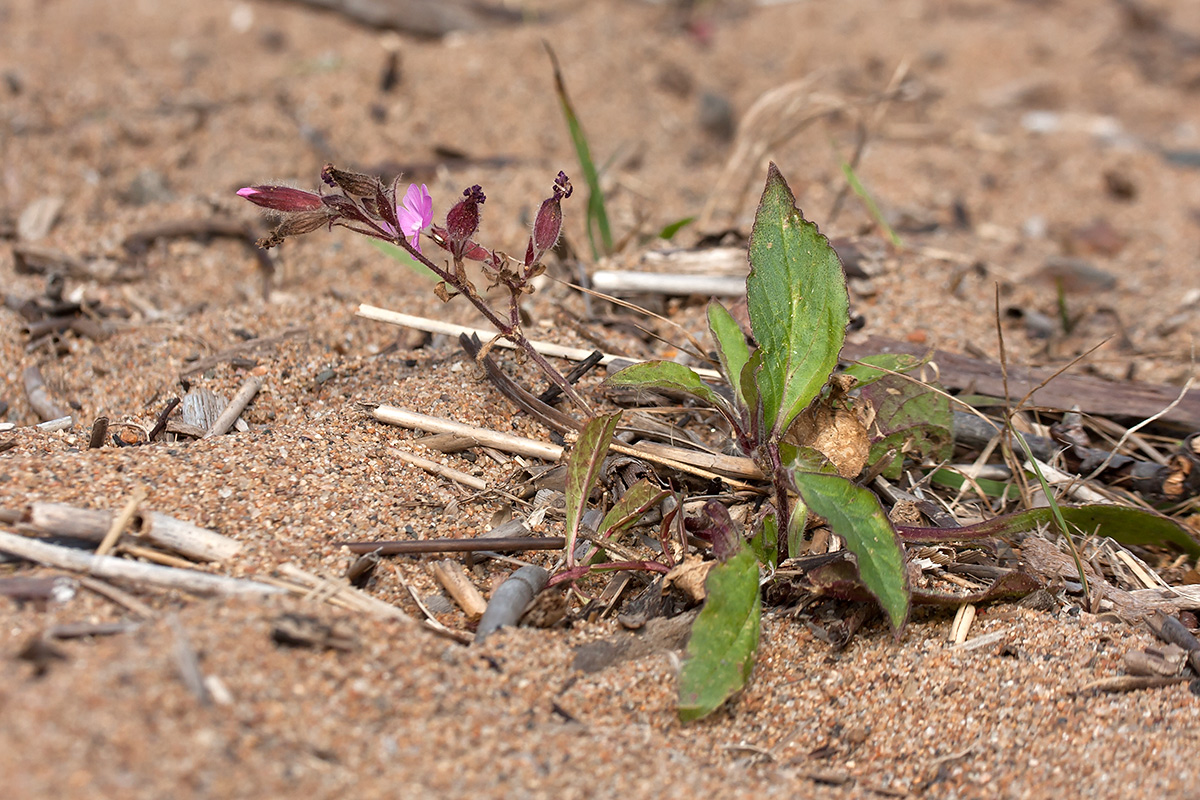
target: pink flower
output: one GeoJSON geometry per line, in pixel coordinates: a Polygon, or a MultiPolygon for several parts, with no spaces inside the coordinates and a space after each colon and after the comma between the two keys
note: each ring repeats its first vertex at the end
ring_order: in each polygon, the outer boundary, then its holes
{"type": "Polygon", "coordinates": [[[415,184],[409,186],[401,205],[397,210],[396,216],[400,226],[400,232],[413,246],[417,251],[421,252],[419,237],[421,231],[431,225],[433,217],[432,199],[424,183],[419,187],[415,184]]]}

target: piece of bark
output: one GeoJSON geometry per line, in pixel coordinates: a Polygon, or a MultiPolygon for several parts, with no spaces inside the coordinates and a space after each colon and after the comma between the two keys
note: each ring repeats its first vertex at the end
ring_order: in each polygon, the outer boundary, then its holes
{"type": "Polygon", "coordinates": [[[0,550],[43,565],[85,573],[99,577],[177,589],[202,594],[238,595],[245,594],[275,594],[284,591],[278,587],[255,581],[135,562],[109,556],[97,556],[74,549],[46,543],[9,533],[0,530],[0,550]]]}
{"type": "Polygon", "coordinates": [[[430,563],[430,569],[437,581],[455,601],[471,621],[481,618],[487,609],[488,603],[471,580],[460,562],[451,559],[446,559],[430,563]]]}
{"type": "Polygon", "coordinates": [[[524,20],[524,14],[520,10],[468,0],[291,0],[296,3],[322,9],[336,13],[360,24],[375,28],[400,31],[422,37],[440,37],[455,31],[474,31],[498,24],[515,24],[524,20]]]}
{"type": "Polygon", "coordinates": [[[1165,642],[1183,649],[1187,654],[1188,663],[1196,674],[1200,676],[1200,641],[1177,618],[1159,611],[1147,618],[1147,624],[1156,635],[1165,642]]]}
{"type": "Polygon", "coordinates": [[[107,439],[107,434],[109,427],[109,419],[104,416],[99,416],[94,422],[90,433],[88,449],[97,449],[103,447],[107,439]]]}
{"type": "Polygon", "coordinates": [[[476,630],[475,643],[481,643],[491,634],[503,626],[516,624],[535,595],[545,587],[550,574],[540,566],[528,565],[517,570],[496,589],[476,630]]]}
{"type": "Polygon", "coordinates": [[[228,405],[224,399],[206,387],[194,387],[183,397],[181,405],[181,420],[184,424],[192,426],[206,432],[211,429],[222,411],[228,405]]]}
{"type": "MultiPolygon", "coordinates": [[[[1160,412],[1179,397],[1180,388],[1132,381],[1119,383],[1068,372],[1058,376],[1032,394],[1027,403],[1034,406],[1067,409],[1077,406],[1082,413],[1121,418],[1144,419],[1160,412]]],[[[1003,376],[998,363],[935,349],[931,358],[939,367],[938,379],[946,389],[965,389],[973,393],[1003,398],[1005,394],[1003,376]]],[[[858,359],[879,353],[904,353],[924,357],[928,351],[919,345],[885,337],[870,336],[847,341],[841,353],[842,359],[858,359]]],[[[1007,369],[1009,398],[1014,404],[1057,371],[1049,368],[1028,368],[1010,364],[1007,369]]],[[[1200,430],[1200,389],[1191,389],[1176,406],[1163,414],[1160,420],[1181,426],[1189,432],[1200,430]]]]}
{"type": "Polygon", "coordinates": [[[51,396],[38,367],[34,365],[26,368],[23,373],[24,388],[31,407],[43,421],[50,421],[70,416],[69,412],[65,410],[54,401],[51,396]]]}
{"type": "MultiPolygon", "coordinates": [[[[156,545],[197,561],[223,561],[236,556],[242,546],[240,542],[214,531],[154,511],[137,513],[134,518],[132,533],[156,545]]],[[[39,533],[95,541],[101,541],[112,524],[114,514],[110,511],[78,508],[67,504],[35,502],[30,504],[23,521],[39,533]]]]}
{"type": "Polygon", "coordinates": [[[1127,674],[1143,676],[1157,676],[1170,677],[1180,675],[1187,661],[1187,652],[1182,648],[1173,644],[1169,644],[1163,647],[1131,651],[1125,654],[1124,667],[1127,674]]]}
{"type": "Polygon", "coordinates": [[[55,625],[48,629],[45,634],[47,638],[60,640],[104,636],[110,636],[133,631],[139,627],[137,623],[123,622],[108,622],[102,623],[80,622],[55,625]]]}
{"type": "Polygon", "coordinates": [[[76,581],[66,576],[60,575],[47,577],[32,577],[16,576],[0,578],[0,596],[7,597],[17,601],[48,601],[65,602],[73,598],[76,592],[76,581]]]}

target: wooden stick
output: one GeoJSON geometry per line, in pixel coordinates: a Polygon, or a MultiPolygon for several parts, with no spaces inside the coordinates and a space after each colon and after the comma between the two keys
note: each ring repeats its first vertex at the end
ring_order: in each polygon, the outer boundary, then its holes
{"type": "Polygon", "coordinates": [[[224,434],[231,428],[249,403],[263,386],[263,379],[258,376],[249,376],[229,404],[220,414],[210,430],[205,434],[204,439],[224,434]]]}
{"type": "MultiPolygon", "coordinates": [[[[484,445],[508,452],[552,462],[559,461],[565,452],[564,448],[438,417],[434,417],[390,406],[380,405],[371,410],[373,415],[378,421],[433,433],[451,433],[475,439],[484,445]]],[[[653,449],[627,446],[614,442],[610,446],[611,451],[640,458],[710,480],[720,479],[734,488],[759,492],[758,488],[692,465],[682,460],[695,457],[711,458],[711,454],[699,454],[695,451],[656,444],[653,449]]],[[[754,468],[750,458],[720,462],[727,465],[735,465],[745,473],[754,468]]],[[[748,473],[749,477],[761,477],[761,472],[748,473]]]]}
{"type": "Polygon", "coordinates": [[[400,460],[478,491],[483,491],[488,488],[486,481],[476,477],[398,448],[389,448],[388,453],[400,460]]]}
{"type": "Polygon", "coordinates": [[[77,578],[79,585],[126,609],[135,616],[144,619],[154,618],[154,610],[129,593],[97,578],[85,575],[81,575],[77,578]]]}
{"type": "Polygon", "coordinates": [[[95,576],[178,589],[203,594],[237,595],[242,594],[274,594],[282,591],[276,587],[255,581],[130,561],[109,556],[100,556],[27,538],[0,530],[0,550],[43,565],[90,574],[95,576]]]}
{"type": "Polygon", "coordinates": [[[96,556],[104,556],[109,554],[116,544],[123,531],[127,528],[143,501],[144,502],[148,495],[144,487],[138,487],[125,505],[118,514],[114,515],[108,530],[95,551],[96,556]]]}
{"type": "Polygon", "coordinates": [[[279,572],[285,576],[329,597],[338,597],[349,600],[356,609],[382,617],[410,623],[415,621],[401,609],[372,596],[353,587],[344,581],[340,581],[313,574],[290,563],[279,566],[279,572]]]}
{"type": "MultiPolygon", "coordinates": [[[[231,538],[205,528],[152,511],[138,515],[135,533],[154,545],[170,550],[195,561],[222,561],[233,557],[241,550],[242,544],[231,538]]],[[[113,512],[78,508],[66,504],[37,502],[30,505],[26,515],[26,522],[40,533],[97,541],[103,538],[113,519],[113,512]]]]}
{"type": "Polygon", "coordinates": [[[50,433],[70,429],[74,424],[74,418],[70,415],[46,421],[36,425],[37,430],[46,433],[50,433]]]}
{"type": "Polygon", "coordinates": [[[764,480],[765,476],[751,458],[710,453],[648,441],[642,441],[630,449],[644,455],[648,453],[678,462],[685,462],[690,465],[717,473],[755,480],[764,480]]]}
{"type": "Polygon", "coordinates": [[[561,447],[446,419],[422,414],[391,406],[379,405],[372,410],[373,417],[382,422],[432,433],[449,433],[472,438],[484,445],[503,451],[552,462],[559,461],[565,450],[561,447]]]}
{"type": "Polygon", "coordinates": [[[445,559],[429,564],[430,570],[437,581],[453,598],[471,621],[481,618],[487,607],[487,602],[471,580],[461,563],[452,559],[445,559]]]}
{"type": "Polygon", "coordinates": [[[626,293],[675,295],[694,295],[724,297],[737,297],[746,294],[746,277],[676,273],[656,273],[631,271],[599,270],[592,275],[592,288],[600,292],[613,294],[626,293]]]}
{"type": "MultiPolygon", "coordinates": [[[[485,343],[495,337],[495,332],[401,313],[361,303],[356,313],[358,317],[429,332],[446,334],[456,337],[461,334],[476,335],[485,343]]],[[[542,341],[529,340],[539,354],[577,361],[581,361],[589,357],[593,350],[564,346],[542,341]]],[[[715,370],[696,368],[696,372],[706,379],[720,379],[719,373],[715,370]]],[[[615,360],[630,360],[626,357],[614,354],[604,353],[599,363],[605,365],[615,360]]],[[[499,339],[495,346],[513,349],[516,345],[505,339],[499,339]]]]}

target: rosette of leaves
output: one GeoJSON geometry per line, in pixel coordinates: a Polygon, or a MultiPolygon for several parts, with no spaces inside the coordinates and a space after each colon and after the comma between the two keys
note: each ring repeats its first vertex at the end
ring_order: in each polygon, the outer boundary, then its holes
{"type": "Polygon", "coordinates": [[[751,350],[745,335],[728,311],[716,301],[708,307],[708,320],[723,373],[732,390],[730,400],[686,366],[663,360],[630,366],[607,379],[609,384],[637,388],[662,388],[689,393],[719,411],[727,421],[740,448],[755,461],[772,483],[772,498],[755,518],[748,543],[756,558],[741,554],[727,555],[707,578],[708,599],[695,625],[681,677],[680,715],[688,721],[709,714],[746,683],[757,647],[761,602],[757,588],[760,565],[775,567],[782,549],[794,555],[799,545],[808,512],[821,516],[854,554],[861,582],[881,606],[895,631],[900,631],[908,617],[910,597],[900,540],[875,496],[844,477],[826,455],[790,432],[802,417],[836,413],[842,393],[826,389],[836,367],[849,319],[848,298],[841,261],[827,239],[796,207],[794,195],[777,167],[771,163],[751,233],[747,285],[748,312],[756,348],[751,350]]]}

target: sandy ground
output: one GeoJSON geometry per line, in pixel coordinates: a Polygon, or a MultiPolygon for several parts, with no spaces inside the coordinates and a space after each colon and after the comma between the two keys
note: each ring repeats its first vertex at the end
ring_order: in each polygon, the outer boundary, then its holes
{"type": "MultiPolygon", "coordinates": [[[[478,535],[509,505],[501,496],[472,496],[388,455],[413,433],[375,423],[357,403],[383,402],[546,440],[548,434],[482,382],[449,340],[429,343],[353,315],[359,302],[478,325],[465,303],[440,304],[424,282],[346,232],[314,234],[281,247],[269,302],[251,250],[231,238],[160,237],[133,260],[122,243],[159,224],[229,218],[266,230],[235,189],[264,181],[314,188],[323,163],[394,171],[428,184],[439,213],[474,182],[487,191],[483,240],[510,253],[523,249],[525,230],[559,168],[581,186],[541,41],[552,42],[605,178],[616,234],[628,244],[607,266],[637,266],[661,227],[713,205],[704,230],[684,229],[680,245],[727,227],[746,232],[768,157],[780,164],[807,215],[832,236],[862,235],[869,275],[851,294],[868,332],[994,357],[997,291],[1011,359],[1056,365],[1111,335],[1082,371],[1180,385],[1189,377],[1200,320],[1196,245],[1200,210],[1200,5],[1156,3],[1158,23],[1135,24],[1116,2],[877,2],[666,5],[632,2],[510,4],[529,21],[423,39],[381,32],[287,2],[155,3],[15,0],[0,5],[0,219],[7,249],[30,243],[63,251],[87,264],[119,263],[129,279],[68,277],[64,292],[115,310],[106,339],[65,335],[61,351],[31,343],[17,312],[0,309],[0,393],[14,446],[0,454],[0,510],[42,500],[117,510],[141,487],[148,507],[222,532],[244,545],[237,558],[208,570],[238,577],[269,577],[282,563],[339,576],[350,561],[338,541],[478,535]],[[91,421],[107,415],[118,432],[151,427],[194,360],[297,327],[300,334],[186,380],[230,397],[252,372],[265,386],[244,416],[250,431],[203,441],[86,450],[91,421]],[[832,215],[860,124],[867,138],[856,172],[905,242],[888,251],[865,206],[851,195],[832,215]],[[41,433],[21,382],[25,368],[39,366],[52,398],[79,421],[68,431],[41,433]],[[1058,314],[1053,271],[1069,275],[1066,308],[1080,319],[1071,336],[1030,337],[1029,326],[1058,314]],[[723,178],[728,158],[791,119],[796,128],[723,178]],[[795,83],[753,124],[732,135],[765,92],[795,83]],[[40,231],[29,208],[62,202],[40,231]],[[395,85],[382,82],[392,52],[399,53],[395,85]]],[[[0,603],[0,767],[7,797],[647,796],[990,797],[1187,797],[1195,790],[1200,700],[1183,685],[1121,696],[1075,692],[1092,680],[1120,674],[1124,652],[1150,643],[1148,632],[1089,614],[993,607],[977,621],[978,634],[1005,632],[1002,644],[975,650],[948,649],[946,615],[919,615],[898,642],[876,623],[839,653],[782,610],[768,612],[756,675],[736,706],[686,729],[674,717],[677,658],[661,652],[590,674],[571,669],[574,647],[617,631],[612,620],[555,631],[517,629],[470,649],[420,629],[293,598],[212,600],[178,592],[136,591],[153,612],[132,633],[62,642],[44,677],[16,655],[53,624],[133,620],[132,612],[83,589],[66,603],[0,603]],[[356,646],[348,652],[275,646],[271,625],[290,611],[349,626],[356,646]],[[192,652],[211,689],[206,705],[180,676],[192,652]]],[[[368,591],[418,616],[406,583],[454,629],[466,628],[418,559],[383,566],[368,591]]],[[[564,320],[585,317],[578,298],[550,283],[530,307],[537,336],[591,348],[564,320]]],[[[24,299],[45,294],[46,277],[0,262],[5,294],[24,299]]],[[[504,486],[515,466],[450,455],[445,463],[504,486]]],[[[643,356],[660,347],[595,321],[607,346],[643,356]]],[[[582,190],[565,205],[568,241],[585,255],[582,190]]],[[[485,594],[509,567],[500,564],[473,574],[485,594]]],[[[697,307],[667,307],[699,332],[697,307]]],[[[45,575],[50,571],[3,565],[4,574],[45,575]]],[[[538,376],[510,363],[514,375],[535,386],[538,376]]]]}

